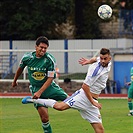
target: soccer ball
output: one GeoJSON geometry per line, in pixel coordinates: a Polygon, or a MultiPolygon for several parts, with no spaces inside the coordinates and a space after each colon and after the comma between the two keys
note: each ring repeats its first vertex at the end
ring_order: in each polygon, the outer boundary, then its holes
{"type": "Polygon", "coordinates": [[[106,5],[101,5],[98,9],[98,16],[102,19],[107,19],[111,17],[112,15],[112,8],[108,5],[104,4],[106,5]]]}

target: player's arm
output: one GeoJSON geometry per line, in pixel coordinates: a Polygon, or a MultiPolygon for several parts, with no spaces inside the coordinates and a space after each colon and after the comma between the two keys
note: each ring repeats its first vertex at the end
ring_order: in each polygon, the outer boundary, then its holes
{"type": "Polygon", "coordinates": [[[54,78],[52,77],[48,77],[47,81],[46,81],[40,89],[35,93],[34,94],[33,99],[38,99],[45,90],[49,87],[52,82],[54,78]]]}
{"type": "Polygon", "coordinates": [[[15,74],[14,79],[12,83],[12,87],[18,86],[17,85],[17,80],[22,73],[24,69],[26,66],[27,62],[29,62],[30,56],[28,57],[25,53],[20,61],[19,67],[18,68],[15,74]]]}
{"type": "Polygon", "coordinates": [[[93,57],[90,59],[83,58],[79,59],[78,63],[79,61],[79,64],[84,65],[91,64],[97,61],[97,57],[93,57]]]}
{"type": "Polygon", "coordinates": [[[128,83],[124,83],[129,86],[130,84],[131,86],[131,82],[126,82],[128,83]]]}
{"type": "Polygon", "coordinates": [[[92,104],[100,109],[101,109],[101,104],[98,103],[94,101],[93,97],[91,95],[90,91],[90,87],[84,83],[83,82],[82,88],[84,91],[88,99],[92,104]]]}
{"type": "Polygon", "coordinates": [[[18,86],[17,85],[17,80],[22,73],[24,69],[24,68],[19,67],[16,72],[16,73],[14,77],[14,79],[12,83],[12,87],[18,86]]]}

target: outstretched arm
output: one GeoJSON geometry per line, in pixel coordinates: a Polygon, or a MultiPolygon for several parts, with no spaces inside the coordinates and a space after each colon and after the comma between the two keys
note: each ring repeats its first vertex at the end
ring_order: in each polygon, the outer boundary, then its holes
{"type": "Polygon", "coordinates": [[[18,86],[17,85],[17,80],[22,73],[24,69],[24,68],[19,67],[17,71],[16,72],[15,77],[14,75],[14,79],[12,83],[12,87],[18,86]]]}
{"type": "Polygon", "coordinates": [[[97,58],[95,57],[93,57],[90,59],[83,58],[79,59],[78,63],[79,61],[79,64],[84,65],[91,64],[97,61],[97,58]]]}

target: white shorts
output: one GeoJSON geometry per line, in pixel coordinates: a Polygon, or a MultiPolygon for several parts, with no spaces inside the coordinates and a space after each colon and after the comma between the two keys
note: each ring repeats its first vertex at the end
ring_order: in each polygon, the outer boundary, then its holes
{"type": "MultiPolygon", "coordinates": [[[[80,113],[83,119],[84,119],[90,122],[91,123],[102,123],[101,115],[99,109],[90,103],[90,102],[86,96],[83,89],[79,89],[81,90],[78,90],[65,100],[63,101],[67,104],[72,108],[77,109],[80,113]]],[[[97,103],[98,101],[94,99],[97,103]]]]}

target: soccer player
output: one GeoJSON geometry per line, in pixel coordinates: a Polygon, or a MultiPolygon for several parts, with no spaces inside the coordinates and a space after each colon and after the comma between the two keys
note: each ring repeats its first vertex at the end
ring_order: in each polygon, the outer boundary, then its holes
{"type": "MultiPolygon", "coordinates": [[[[65,100],[68,96],[64,91],[64,90],[57,85],[53,80],[56,74],[55,72],[55,68],[56,64],[55,59],[51,54],[47,52],[47,50],[49,46],[49,42],[47,38],[43,36],[40,37],[36,39],[35,51],[24,54],[24,55],[21,60],[20,63],[19,67],[14,77],[14,82],[13,80],[12,85],[13,87],[17,86],[17,80],[18,78],[21,74],[26,66],[27,66],[28,70],[28,75],[30,83],[30,87],[29,87],[34,99],[41,98],[41,99],[45,99],[50,98],[56,100],[61,100],[61,101],[65,100]]],[[[44,133],[52,133],[52,131],[51,126],[49,122],[48,109],[42,105],[37,103],[34,104],[34,105],[38,112],[40,116],[42,122],[42,126],[44,131],[44,133]]]]}
{"type": "Polygon", "coordinates": [[[63,111],[64,110],[71,108],[77,109],[80,112],[81,116],[89,122],[90,122],[95,131],[95,133],[104,133],[104,128],[102,124],[102,122],[101,115],[99,110],[102,107],[100,103],[98,103],[98,99],[99,95],[104,88],[106,87],[106,83],[111,66],[111,59],[110,50],[105,48],[102,48],[100,51],[100,56],[98,57],[94,57],[90,59],[81,58],[78,63],[82,65],[91,64],[88,69],[88,72],[84,81],[82,85],[81,89],[78,90],[69,97],[63,101],[61,102],[57,102],[56,100],[50,99],[35,99],[30,97],[26,97],[22,99],[22,103],[24,104],[31,103],[39,103],[47,107],[51,107],[57,110],[63,111]]]}
{"type": "Polygon", "coordinates": [[[129,114],[127,115],[132,116],[133,116],[133,105],[132,101],[133,97],[133,68],[132,66],[130,73],[131,78],[131,82],[130,82],[127,84],[131,86],[129,87],[128,92],[128,102],[129,114]]]}

